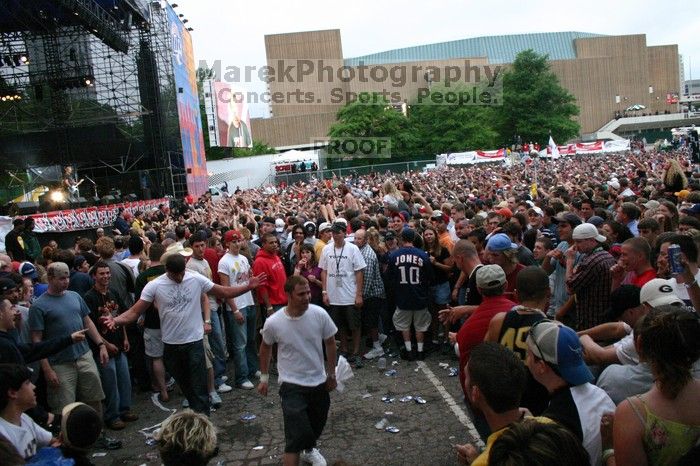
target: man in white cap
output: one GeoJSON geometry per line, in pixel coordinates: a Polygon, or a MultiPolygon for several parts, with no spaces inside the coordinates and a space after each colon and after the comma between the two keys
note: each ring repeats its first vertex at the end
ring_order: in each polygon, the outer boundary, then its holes
{"type": "Polygon", "coordinates": [[[577,321],[576,330],[583,330],[593,327],[606,321],[606,313],[609,306],[612,281],[611,268],[617,261],[602,247],[602,243],[606,240],[605,236],[601,235],[595,226],[587,222],[576,227],[571,235],[575,244],[566,251],[566,283],[569,294],[575,295],[576,303],[577,321]],[[575,264],[577,252],[582,254],[582,258],[575,264]]]}

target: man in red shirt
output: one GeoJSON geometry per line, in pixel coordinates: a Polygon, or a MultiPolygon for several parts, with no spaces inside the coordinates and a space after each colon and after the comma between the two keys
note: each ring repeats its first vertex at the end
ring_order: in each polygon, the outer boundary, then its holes
{"type": "Polygon", "coordinates": [[[265,233],[261,238],[261,248],[255,258],[253,265],[253,274],[258,275],[263,272],[267,274],[267,282],[263,285],[259,286],[257,290],[259,301],[266,311],[266,315],[268,316],[281,307],[287,304],[287,297],[284,290],[284,284],[286,280],[286,275],[284,266],[278,254],[279,246],[279,242],[276,236],[272,233],[265,233]]]}
{"type": "Polygon", "coordinates": [[[649,244],[646,239],[639,237],[627,239],[621,246],[621,256],[617,263],[611,268],[612,278],[612,285],[611,289],[614,290],[623,284],[629,284],[640,288],[646,283],[656,277],[656,272],[651,263],[651,249],[649,244]]]}
{"type": "Polygon", "coordinates": [[[488,329],[491,319],[498,313],[509,311],[517,304],[503,296],[506,285],[506,275],[500,265],[484,265],[476,271],[476,277],[477,287],[482,297],[482,302],[462,326],[457,334],[456,339],[458,346],[460,362],[459,364],[460,372],[459,376],[462,387],[466,395],[464,369],[469,359],[472,349],[483,341],[488,329]]]}

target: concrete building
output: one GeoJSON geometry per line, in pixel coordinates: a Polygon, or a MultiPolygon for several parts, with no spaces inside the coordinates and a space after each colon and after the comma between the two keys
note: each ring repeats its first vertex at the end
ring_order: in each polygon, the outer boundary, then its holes
{"type": "Polygon", "coordinates": [[[481,37],[391,50],[353,58],[343,58],[340,30],[325,30],[271,35],[265,37],[267,64],[273,71],[268,79],[269,92],[281,98],[270,104],[271,118],[251,120],[252,131],[256,139],[276,147],[304,147],[316,140],[325,138],[338,110],[353,96],[363,91],[384,92],[393,103],[413,102],[423,90],[443,81],[451,69],[461,69],[461,80],[471,84],[478,73],[486,74],[506,68],[522,50],[532,49],[539,54],[548,54],[553,72],[558,76],[560,83],[576,97],[581,112],[578,118],[582,134],[595,132],[628,107],[638,103],[645,106],[645,113],[676,113],[679,105],[666,96],[680,93],[680,60],[677,44],[648,46],[645,35],[606,36],[582,32],[565,32],[481,37]],[[408,79],[392,79],[393,70],[402,70],[408,74],[408,79]],[[283,70],[291,66],[294,70],[285,76],[283,70]],[[432,70],[445,73],[435,78],[432,70]]]}

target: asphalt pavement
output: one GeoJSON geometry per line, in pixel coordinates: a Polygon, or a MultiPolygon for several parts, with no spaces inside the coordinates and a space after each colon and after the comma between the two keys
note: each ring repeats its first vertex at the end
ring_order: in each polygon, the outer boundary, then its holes
{"type": "MultiPolygon", "coordinates": [[[[365,367],[354,370],[354,377],[348,381],[344,392],[333,391],[328,421],[317,446],[330,465],[340,460],[352,465],[457,465],[453,444],[479,440],[471,422],[471,416],[464,405],[458,377],[450,374],[450,368],[457,368],[456,358],[435,353],[428,355],[424,362],[410,362],[387,356],[387,369],[377,369],[377,359],[365,362],[365,367]]],[[[253,390],[236,389],[221,395],[224,404],[210,416],[218,429],[220,454],[211,461],[210,465],[280,465],[284,447],[284,432],[276,376],[270,376],[270,394],[265,398],[253,390]]],[[[164,420],[170,414],[162,409],[179,409],[181,398],[175,391],[170,402],[159,407],[152,402],[148,393],[135,393],[133,409],[141,418],[120,432],[107,431],[108,435],[123,441],[123,448],[113,451],[92,451],[91,460],[97,465],[160,465],[156,447],[151,445],[144,433],[164,420]]]]}

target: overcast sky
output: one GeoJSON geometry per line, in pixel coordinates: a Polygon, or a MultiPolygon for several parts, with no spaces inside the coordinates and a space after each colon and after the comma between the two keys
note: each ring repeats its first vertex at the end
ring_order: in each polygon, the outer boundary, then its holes
{"type": "MultiPolygon", "coordinates": [[[[196,61],[204,60],[211,64],[215,60],[221,60],[223,67],[261,66],[265,64],[264,35],[326,29],[340,29],[344,58],[359,56],[391,49],[481,36],[543,32],[576,31],[613,35],[646,34],[648,45],[677,44],[685,62],[685,78],[693,77],[700,80],[700,9],[689,0],[650,1],[646,0],[589,0],[575,3],[558,0],[530,1],[499,0],[479,1],[436,0],[432,2],[411,0],[348,0],[342,1],[324,0],[259,0],[255,1],[199,0],[170,0],[179,6],[175,9],[188,19],[191,27],[196,61]]],[[[251,117],[263,116],[264,109],[251,107],[251,117]]],[[[248,84],[249,90],[260,90],[260,84],[248,84]]]]}

